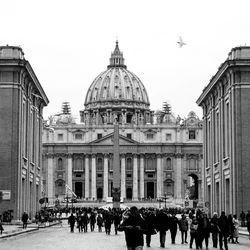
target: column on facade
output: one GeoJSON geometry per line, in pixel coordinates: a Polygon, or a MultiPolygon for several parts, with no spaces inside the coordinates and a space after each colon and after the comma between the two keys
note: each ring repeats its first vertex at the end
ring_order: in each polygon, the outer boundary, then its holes
{"type": "Polygon", "coordinates": [[[49,154],[48,157],[48,161],[47,178],[47,193],[45,195],[48,197],[54,197],[54,183],[53,179],[54,171],[53,166],[54,156],[51,154],[49,154]]]}
{"type": "Polygon", "coordinates": [[[138,200],[138,160],[137,155],[133,155],[133,200],[138,200]]]}
{"type": "Polygon", "coordinates": [[[126,180],[125,175],[126,177],[125,162],[125,155],[121,155],[121,197],[126,198],[126,180]]]}
{"type": "Polygon", "coordinates": [[[68,160],[67,169],[67,182],[66,184],[71,188],[69,189],[73,190],[72,187],[72,155],[70,154],[68,154],[68,157],[67,162],[68,160]]]}
{"type": "Polygon", "coordinates": [[[176,199],[182,199],[182,188],[181,190],[182,184],[182,155],[179,153],[177,153],[176,156],[176,169],[175,173],[176,171],[175,178],[175,195],[176,199]]]}
{"type": "Polygon", "coordinates": [[[161,197],[162,195],[162,158],[160,154],[158,154],[157,157],[157,198],[161,197]]]}
{"type": "Polygon", "coordinates": [[[89,198],[90,197],[89,194],[89,157],[87,154],[85,157],[85,198],[89,198]]]}
{"type": "Polygon", "coordinates": [[[144,156],[142,153],[140,156],[140,198],[143,199],[144,197],[144,156]]]}
{"type": "Polygon", "coordinates": [[[108,194],[108,156],[106,153],[104,156],[104,170],[103,185],[103,197],[105,201],[109,195],[108,194]]]}
{"type": "Polygon", "coordinates": [[[91,196],[94,201],[96,198],[96,155],[92,155],[91,166],[91,196]]]}

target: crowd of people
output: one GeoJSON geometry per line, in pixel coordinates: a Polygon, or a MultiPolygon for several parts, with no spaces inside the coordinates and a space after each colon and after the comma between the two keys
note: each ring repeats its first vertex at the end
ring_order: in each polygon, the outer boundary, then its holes
{"type": "MultiPolygon", "coordinates": [[[[208,249],[210,235],[211,237],[213,247],[228,250],[228,243],[235,244],[239,244],[239,229],[240,223],[236,215],[230,215],[226,216],[225,212],[221,212],[221,214],[214,213],[212,218],[208,218],[207,214],[199,210],[191,210],[186,213],[181,214],[181,219],[176,216],[176,210],[148,208],[138,208],[134,206],[129,209],[124,210],[118,209],[110,209],[106,210],[102,209],[84,208],[79,208],[70,214],[68,218],[68,222],[70,226],[70,231],[73,232],[77,228],[79,232],[88,232],[88,223],[90,226],[90,231],[94,231],[96,224],[99,232],[102,232],[102,228],[104,227],[106,234],[110,236],[111,230],[111,225],[114,224],[114,233],[116,234],[120,231],[124,231],[127,248],[129,250],[139,250],[143,249],[144,241],[144,234],[146,241],[146,246],[150,248],[151,240],[151,236],[155,234],[159,234],[159,242],[161,248],[165,248],[167,231],[170,231],[171,241],[169,244],[175,244],[176,240],[177,230],[180,230],[181,244],[188,244],[189,248],[193,248],[200,249],[204,248],[208,249]],[[189,235],[189,243],[188,240],[188,233],[189,235]]],[[[246,223],[249,227],[250,221],[250,213],[246,223]]]]}

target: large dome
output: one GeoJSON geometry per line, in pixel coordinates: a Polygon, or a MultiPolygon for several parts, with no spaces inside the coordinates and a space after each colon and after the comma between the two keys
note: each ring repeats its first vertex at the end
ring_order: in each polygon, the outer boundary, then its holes
{"type": "Polygon", "coordinates": [[[85,110],[80,111],[81,121],[88,125],[112,124],[115,119],[122,124],[144,124],[152,122],[152,111],[149,110],[150,105],[147,92],[141,81],[135,74],[128,70],[124,62],[123,54],[119,49],[118,42],[116,42],[116,46],[114,52],[111,53],[110,63],[107,68],[107,70],[98,75],[94,80],[88,90],[86,95],[85,104],[84,102],[85,110]]]}
{"type": "Polygon", "coordinates": [[[104,105],[105,107],[109,106],[113,107],[119,104],[125,107],[133,107],[137,106],[141,108],[148,108],[150,104],[149,101],[147,92],[143,84],[139,78],[135,74],[128,70],[124,64],[124,60],[123,55],[120,51],[118,46],[118,42],[116,42],[116,47],[113,53],[111,54],[110,63],[107,70],[98,75],[94,80],[88,90],[85,101],[85,108],[88,109],[96,108],[104,105]]]}

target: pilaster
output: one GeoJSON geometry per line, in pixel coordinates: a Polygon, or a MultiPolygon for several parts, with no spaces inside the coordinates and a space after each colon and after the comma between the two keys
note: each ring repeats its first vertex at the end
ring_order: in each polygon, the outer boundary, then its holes
{"type": "Polygon", "coordinates": [[[133,200],[136,200],[134,201],[138,200],[138,158],[136,154],[134,154],[133,157],[133,200]]]}

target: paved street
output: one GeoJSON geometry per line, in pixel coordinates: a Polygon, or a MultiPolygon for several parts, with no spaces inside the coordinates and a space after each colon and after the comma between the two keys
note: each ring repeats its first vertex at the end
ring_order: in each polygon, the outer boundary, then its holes
{"type": "MultiPolygon", "coordinates": [[[[44,229],[30,233],[24,234],[17,236],[0,240],[0,249],[3,250],[67,250],[78,250],[82,249],[91,250],[98,250],[102,249],[113,250],[119,250],[126,249],[125,241],[123,232],[119,232],[119,235],[114,235],[114,231],[112,231],[111,235],[107,237],[104,232],[100,233],[95,230],[95,232],[79,233],[76,229],[75,233],[70,233],[68,225],[64,222],[63,227],[57,226],[52,227],[44,229]]],[[[246,236],[241,236],[239,240],[241,244],[229,244],[229,249],[238,250],[250,250],[250,239],[246,236]]],[[[172,249],[176,250],[183,249],[189,249],[188,244],[184,245],[181,245],[180,237],[180,233],[178,232],[176,240],[176,245],[170,245],[170,236],[168,231],[167,236],[166,245],[166,249],[172,249]]],[[[159,249],[163,249],[159,247],[159,236],[155,234],[152,238],[151,248],[144,247],[144,249],[154,250],[159,249]]],[[[210,249],[212,249],[210,242],[210,249]]],[[[195,249],[194,245],[192,249],[195,249]]]]}

